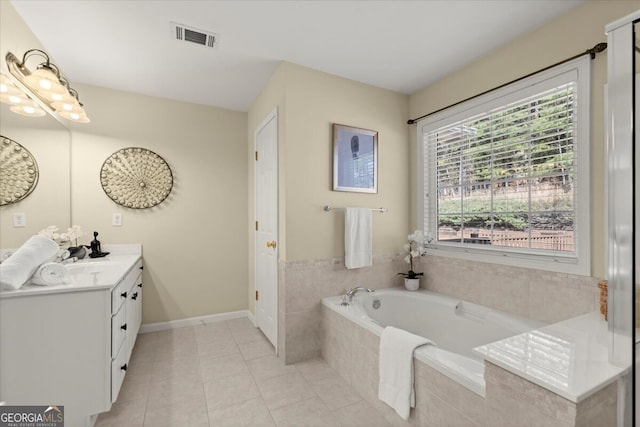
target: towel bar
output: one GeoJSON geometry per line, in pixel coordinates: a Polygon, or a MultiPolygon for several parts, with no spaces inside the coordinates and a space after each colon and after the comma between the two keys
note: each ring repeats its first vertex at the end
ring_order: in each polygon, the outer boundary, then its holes
{"type": "MultiPolygon", "coordinates": [[[[334,210],[343,210],[347,208],[343,207],[335,207],[328,205],[326,205],[322,208],[325,209],[323,210],[328,212],[334,210]]],[[[388,211],[388,209],[383,207],[379,207],[381,208],[371,208],[372,211],[384,212],[383,213],[388,211]]]]}

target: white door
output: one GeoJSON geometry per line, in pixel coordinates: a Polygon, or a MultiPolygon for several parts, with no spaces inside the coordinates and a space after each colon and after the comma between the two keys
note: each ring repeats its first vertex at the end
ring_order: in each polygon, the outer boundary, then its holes
{"type": "Polygon", "coordinates": [[[255,270],[256,302],[256,317],[257,325],[277,350],[277,304],[278,238],[278,153],[277,110],[274,110],[256,130],[255,139],[256,160],[255,165],[255,181],[256,231],[255,246],[256,266],[255,270]]]}

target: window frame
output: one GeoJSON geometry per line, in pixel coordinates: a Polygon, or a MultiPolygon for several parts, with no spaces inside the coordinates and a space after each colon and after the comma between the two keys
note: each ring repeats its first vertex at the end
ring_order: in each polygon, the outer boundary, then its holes
{"type": "Polygon", "coordinates": [[[591,204],[591,179],[589,171],[591,164],[591,70],[590,59],[587,54],[581,57],[546,70],[433,114],[417,122],[417,226],[428,235],[437,236],[437,218],[430,220],[432,226],[428,228],[424,220],[427,207],[427,193],[434,193],[434,188],[426,188],[426,182],[435,183],[435,176],[426,177],[425,172],[428,167],[425,163],[425,134],[434,130],[524,98],[567,81],[576,81],[576,110],[577,124],[575,128],[575,147],[577,154],[577,166],[574,179],[577,184],[575,202],[575,254],[563,254],[556,252],[545,254],[541,251],[522,248],[493,247],[489,245],[481,245],[439,242],[435,239],[425,245],[429,254],[485,262],[587,276],[591,275],[591,240],[590,236],[591,220],[590,216],[591,204]]]}

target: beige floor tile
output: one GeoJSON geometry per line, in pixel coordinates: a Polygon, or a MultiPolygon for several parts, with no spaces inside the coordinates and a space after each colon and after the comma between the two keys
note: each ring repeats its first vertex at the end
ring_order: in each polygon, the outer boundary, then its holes
{"type": "Polygon", "coordinates": [[[341,427],[341,424],[328,408],[316,397],[272,410],[271,413],[278,427],[341,427]]]}
{"type": "Polygon", "coordinates": [[[260,392],[252,376],[248,373],[244,374],[240,374],[205,383],[204,387],[207,405],[209,411],[217,411],[248,400],[260,397],[260,392]]]}
{"type": "Polygon", "coordinates": [[[132,376],[140,377],[145,376],[150,377],[154,371],[153,367],[154,363],[153,358],[153,354],[146,356],[138,356],[134,353],[130,359],[129,363],[127,365],[127,376],[131,375],[132,376]]]}
{"type": "Polygon", "coordinates": [[[240,350],[238,346],[233,339],[234,338],[229,337],[229,338],[211,341],[201,342],[197,344],[198,353],[200,357],[205,358],[216,357],[229,355],[234,354],[239,354],[240,350]]]}
{"type": "Polygon", "coordinates": [[[135,376],[128,372],[125,377],[117,398],[117,402],[132,401],[142,399],[146,400],[149,394],[150,388],[150,376],[135,376]]]}
{"type": "Polygon", "coordinates": [[[266,340],[266,338],[262,332],[257,328],[252,326],[249,328],[241,328],[231,329],[232,335],[237,344],[241,344],[259,340],[266,340]]]}
{"type": "Polygon", "coordinates": [[[215,322],[194,327],[195,336],[198,343],[223,340],[224,339],[228,339],[233,340],[231,330],[226,322],[215,322]]]}
{"type": "Polygon", "coordinates": [[[209,412],[209,419],[211,427],[277,427],[263,399],[261,398],[256,398],[215,410],[209,412]]]}
{"type": "Polygon", "coordinates": [[[161,381],[173,378],[179,378],[187,376],[200,376],[200,358],[195,355],[187,355],[174,359],[160,359],[153,362],[153,371],[151,374],[151,384],[155,384],[161,381]]]}
{"type": "Polygon", "coordinates": [[[147,409],[153,409],[168,405],[173,405],[177,403],[181,403],[205,397],[201,377],[197,376],[192,377],[180,377],[165,379],[154,384],[150,389],[147,405],[147,409]]]}
{"type": "Polygon", "coordinates": [[[271,343],[265,338],[257,340],[243,343],[239,343],[238,346],[245,360],[250,360],[267,356],[275,355],[275,350],[271,343]]]}
{"type": "Polygon", "coordinates": [[[311,359],[311,360],[300,362],[295,364],[296,369],[301,373],[303,377],[309,381],[316,381],[334,377],[338,376],[337,372],[333,369],[322,359],[311,359]]]}
{"type": "Polygon", "coordinates": [[[387,423],[381,414],[361,399],[344,380],[321,358],[286,366],[275,356],[273,347],[262,333],[246,318],[228,321],[139,335],[118,400],[111,411],[98,417],[96,427],[190,426],[235,427],[288,427],[338,426],[349,427],[387,427],[387,423]]]}
{"type": "Polygon", "coordinates": [[[180,341],[176,342],[172,341],[165,341],[162,343],[158,343],[153,361],[154,363],[172,359],[198,358],[198,347],[194,337],[193,341],[180,341]]]}
{"type": "Polygon", "coordinates": [[[182,328],[173,329],[157,332],[156,341],[156,346],[160,347],[164,345],[191,345],[196,343],[196,337],[195,332],[193,327],[186,327],[182,328]]]}
{"type": "Polygon", "coordinates": [[[146,405],[146,398],[128,401],[118,401],[114,404],[109,412],[100,414],[96,422],[95,427],[127,427],[142,426],[144,420],[146,405]]]}
{"type": "Polygon", "coordinates": [[[148,409],[145,415],[144,423],[144,427],[209,427],[209,423],[206,405],[204,397],[179,403],[148,409]]]}
{"type": "Polygon", "coordinates": [[[348,385],[345,380],[344,380],[337,375],[316,381],[309,382],[311,387],[329,409],[336,409],[356,403],[362,400],[355,390],[348,385]]]}
{"type": "Polygon", "coordinates": [[[250,328],[256,329],[255,325],[246,317],[242,317],[244,318],[241,318],[229,320],[225,322],[229,328],[233,331],[233,330],[246,329],[252,329],[250,328]]]}
{"type": "Polygon", "coordinates": [[[260,381],[278,376],[296,372],[296,369],[294,365],[285,365],[281,359],[279,359],[274,355],[270,355],[268,356],[262,357],[250,360],[246,362],[248,367],[256,381],[260,381]]]}
{"type": "Polygon", "coordinates": [[[205,383],[240,374],[249,374],[248,368],[241,354],[233,354],[233,355],[211,358],[201,359],[201,369],[202,381],[205,383]]]}
{"type": "Polygon", "coordinates": [[[300,374],[296,372],[259,381],[258,385],[261,393],[270,410],[285,406],[312,397],[318,398],[308,383],[300,374]]]}
{"type": "Polygon", "coordinates": [[[148,345],[155,344],[157,338],[157,334],[151,333],[139,333],[136,339],[136,346],[141,345],[139,346],[144,346],[148,345]]]}
{"type": "Polygon", "coordinates": [[[365,401],[360,401],[360,402],[347,406],[341,408],[333,412],[336,417],[344,427],[392,427],[379,412],[365,401]]]}

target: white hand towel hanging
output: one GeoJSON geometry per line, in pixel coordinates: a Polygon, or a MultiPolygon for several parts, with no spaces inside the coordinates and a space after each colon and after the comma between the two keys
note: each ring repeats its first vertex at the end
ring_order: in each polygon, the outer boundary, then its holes
{"type": "Polygon", "coordinates": [[[345,266],[350,269],[372,266],[372,216],[370,208],[357,208],[349,207],[345,209],[345,266]]]}

